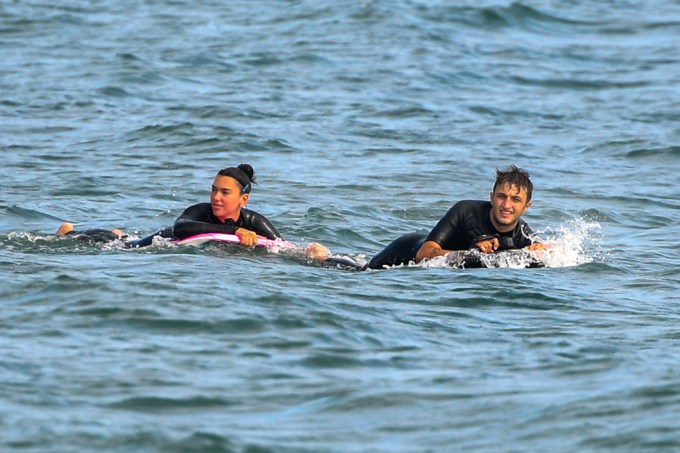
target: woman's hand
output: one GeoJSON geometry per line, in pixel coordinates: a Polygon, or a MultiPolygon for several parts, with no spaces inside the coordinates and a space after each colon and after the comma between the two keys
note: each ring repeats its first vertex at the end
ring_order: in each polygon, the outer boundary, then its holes
{"type": "Polygon", "coordinates": [[[326,247],[318,243],[311,243],[305,250],[306,255],[310,258],[314,260],[322,261],[326,259],[330,256],[330,250],[326,247]]]}
{"type": "Polygon", "coordinates": [[[253,247],[257,245],[258,237],[256,233],[246,229],[238,228],[235,233],[239,238],[241,245],[248,247],[253,247]]]}

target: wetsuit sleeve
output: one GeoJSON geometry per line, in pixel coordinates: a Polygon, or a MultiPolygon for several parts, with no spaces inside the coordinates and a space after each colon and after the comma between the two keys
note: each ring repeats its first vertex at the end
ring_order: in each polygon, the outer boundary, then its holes
{"type": "Polygon", "coordinates": [[[225,225],[213,224],[183,219],[178,219],[173,226],[173,236],[178,239],[182,239],[188,237],[200,234],[211,233],[219,233],[234,234],[237,228],[232,225],[225,225]]]}
{"type": "Polygon", "coordinates": [[[243,227],[244,228],[254,231],[259,235],[271,239],[283,238],[271,222],[264,216],[258,213],[251,211],[251,215],[249,221],[250,225],[246,226],[245,224],[243,227]]]}
{"type": "Polygon", "coordinates": [[[456,203],[439,221],[427,236],[426,241],[433,241],[443,247],[452,238],[460,231],[461,215],[460,217],[459,203],[456,203]]]}
{"type": "Polygon", "coordinates": [[[209,233],[219,233],[234,234],[237,228],[232,224],[215,224],[204,221],[205,217],[205,209],[200,205],[195,205],[186,209],[175,222],[173,226],[173,236],[178,239],[182,239],[193,235],[209,233]]]}

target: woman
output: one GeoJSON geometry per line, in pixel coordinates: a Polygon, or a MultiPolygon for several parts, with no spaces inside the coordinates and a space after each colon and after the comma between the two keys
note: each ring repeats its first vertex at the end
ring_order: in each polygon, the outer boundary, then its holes
{"type": "MultiPolygon", "coordinates": [[[[181,239],[202,233],[224,233],[237,235],[242,245],[251,247],[256,245],[258,236],[273,239],[283,238],[270,221],[262,215],[246,208],[252,187],[256,180],[252,166],[248,164],[240,164],[239,166],[225,168],[219,171],[213,181],[209,203],[199,203],[185,209],[172,226],[138,240],[126,241],[126,246],[133,248],[151,245],[154,237],[181,239]]],[[[125,232],[118,230],[106,230],[96,229],[76,231],[69,222],[61,225],[57,232],[58,235],[75,235],[80,238],[96,242],[103,242],[126,238],[125,232]]],[[[305,251],[310,258],[317,260],[325,260],[331,252],[325,247],[316,243],[310,245],[305,251]]]]}

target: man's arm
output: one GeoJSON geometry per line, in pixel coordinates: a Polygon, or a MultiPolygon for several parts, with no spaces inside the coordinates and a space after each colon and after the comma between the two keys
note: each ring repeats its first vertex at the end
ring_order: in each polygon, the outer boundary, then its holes
{"type": "MultiPolygon", "coordinates": [[[[444,255],[453,251],[444,249],[435,241],[425,241],[416,254],[416,263],[420,262],[424,259],[428,259],[444,255]]],[[[492,253],[499,249],[500,244],[498,238],[495,237],[476,242],[475,247],[479,249],[482,253],[492,253]]]]}
{"type": "Polygon", "coordinates": [[[433,241],[425,241],[417,252],[415,261],[418,263],[425,259],[430,259],[438,256],[442,256],[451,251],[448,250],[444,250],[437,242],[433,241]]]}

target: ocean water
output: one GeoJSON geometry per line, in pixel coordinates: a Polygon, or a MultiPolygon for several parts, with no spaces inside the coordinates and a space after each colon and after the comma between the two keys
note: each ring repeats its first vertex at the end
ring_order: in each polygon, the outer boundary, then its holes
{"type": "Polygon", "coordinates": [[[680,4],[677,0],[525,1],[264,1],[102,0],[94,2],[0,1],[0,302],[0,451],[95,451],[308,452],[331,451],[678,451],[680,447],[680,271],[680,188],[680,4]],[[533,204],[525,218],[555,248],[547,268],[452,269],[439,262],[367,273],[317,267],[294,251],[246,250],[233,246],[175,247],[164,242],[143,250],[124,250],[119,244],[93,245],[53,235],[60,222],[69,221],[80,227],[118,227],[137,237],[171,224],[186,206],[206,200],[216,170],[242,162],[253,164],[258,178],[249,207],[267,216],[290,242],[327,244],[335,254],[365,261],[401,233],[428,231],[457,199],[488,199],[495,170],[514,163],[530,171],[535,187],[533,204]]]}

